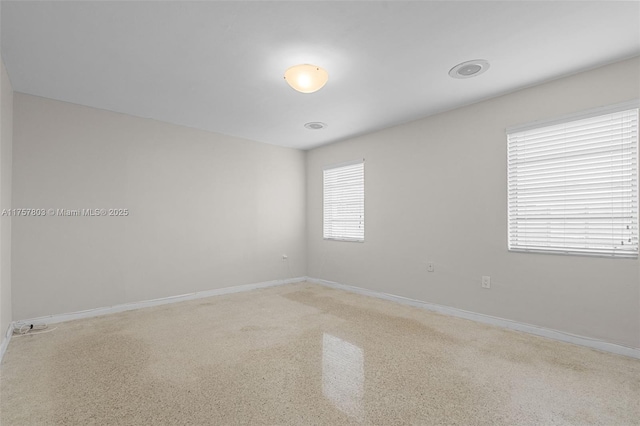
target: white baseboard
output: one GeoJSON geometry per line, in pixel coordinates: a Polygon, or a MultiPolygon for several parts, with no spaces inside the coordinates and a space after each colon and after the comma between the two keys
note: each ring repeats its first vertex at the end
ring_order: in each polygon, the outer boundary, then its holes
{"type": "Polygon", "coordinates": [[[90,309],[71,313],[57,314],[22,320],[13,322],[22,322],[38,324],[46,323],[51,324],[99,316],[132,310],[191,300],[204,298],[221,295],[248,291],[256,289],[306,281],[306,277],[300,277],[234,286],[185,294],[150,300],[121,304],[108,307],[90,309]]]}
{"type": "Polygon", "coordinates": [[[10,323],[7,330],[5,335],[3,337],[2,335],[2,340],[0,344],[0,365],[1,363],[8,346],[9,342],[10,341],[13,334],[14,327],[14,323],[10,323]]]}
{"type": "Polygon", "coordinates": [[[313,283],[344,290],[373,297],[392,301],[448,315],[466,319],[482,323],[527,333],[560,341],[570,343],[634,358],[640,359],[640,348],[632,348],[603,341],[556,330],[550,329],[506,319],[463,310],[455,308],[412,299],[362,288],[316,278],[307,277],[307,281],[313,283]]]}
{"type": "MultiPolygon", "coordinates": [[[[51,324],[144,308],[221,295],[305,281],[373,297],[387,300],[469,320],[518,331],[608,352],[640,359],[640,348],[632,348],[586,337],[546,328],[455,308],[431,303],[348,285],[321,279],[303,276],[294,278],[228,287],[151,300],[116,305],[109,307],[99,308],[64,314],[53,315],[24,320],[20,322],[51,324]]],[[[14,323],[11,323],[0,346],[0,363],[13,333],[14,323]]]]}

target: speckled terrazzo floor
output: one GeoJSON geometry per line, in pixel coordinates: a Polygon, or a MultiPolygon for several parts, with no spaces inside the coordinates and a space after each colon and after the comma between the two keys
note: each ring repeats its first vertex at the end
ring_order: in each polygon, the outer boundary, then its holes
{"type": "Polygon", "coordinates": [[[640,361],[427,312],[423,310],[310,284],[301,283],[192,301],[60,324],[52,332],[12,339],[0,370],[0,425],[196,425],[269,424],[288,425],[405,424],[516,425],[587,424],[620,425],[640,424],[640,361]]]}

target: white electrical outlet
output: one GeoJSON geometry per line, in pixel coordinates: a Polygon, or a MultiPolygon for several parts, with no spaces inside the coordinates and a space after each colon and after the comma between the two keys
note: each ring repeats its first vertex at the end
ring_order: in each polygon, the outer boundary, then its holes
{"type": "Polygon", "coordinates": [[[428,262],[427,269],[428,272],[434,272],[434,263],[432,262],[428,262]]]}
{"type": "Polygon", "coordinates": [[[482,288],[490,288],[491,284],[491,281],[490,276],[482,276],[482,288]]]}
{"type": "Polygon", "coordinates": [[[282,260],[284,261],[288,260],[288,256],[285,254],[282,255],[282,260]]]}

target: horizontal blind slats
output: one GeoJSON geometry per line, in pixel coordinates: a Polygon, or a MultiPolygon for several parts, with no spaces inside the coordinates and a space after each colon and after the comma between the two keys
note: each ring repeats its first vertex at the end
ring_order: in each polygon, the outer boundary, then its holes
{"type": "Polygon", "coordinates": [[[618,257],[638,257],[638,108],[564,123],[516,132],[507,135],[508,189],[508,227],[509,249],[518,251],[547,252],[604,255],[618,257]]]}
{"type": "Polygon", "coordinates": [[[324,206],[323,219],[323,238],[328,239],[351,241],[364,241],[364,162],[354,164],[324,169],[323,174],[323,202],[324,206]]]}
{"type": "Polygon", "coordinates": [[[623,157],[619,158],[610,158],[605,160],[593,161],[583,161],[572,164],[568,162],[549,164],[542,164],[535,168],[513,167],[508,171],[511,173],[517,173],[521,176],[532,177],[549,175],[564,171],[578,172],[588,170],[615,170],[620,167],[631,169],[635,166],[635,162],[623,157]]]}
{"type": "Polygon", "coordinates": [[[630,109],[628,110],[616,113],[599,115],[589,118],[573,120],[558,124],[546,126],[542,126],[532,129],[521,131],[515,131],[510,133],[515,136],[528,135],[533,137],[544,134],[555,134],[560,133],[563,129],[567,131],[572,131],[573,129],[586,128],[605,125],[613,120],[616,120],[620,122],[633,121],[637,120],[637,117],[634,117],[633,113],[636,109],[630,109]]]}
{"type": "Polygon", "coordinates": [[[569,135],[559,134],[549,138],[533,139],[529,137],[510,136],[508,143],[513,149],[513,153],[524,152],[537,152],[547,150],[558,147],[567,147],[576,148],[614,140],[620,145],[628,144],[637,134],[634,128],[635,123],[630,123],[628,127],[620,127],[602,128],[595,131],[569,135]]]}

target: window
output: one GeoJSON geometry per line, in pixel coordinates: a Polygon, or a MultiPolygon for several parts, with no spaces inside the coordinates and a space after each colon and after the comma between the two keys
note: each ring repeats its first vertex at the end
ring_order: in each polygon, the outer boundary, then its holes
{"type": "Polygon", "coordinates": [[[556,121],[507,130],[508,148],[508,246],[510,251],[518,251],[594,255],[628,258],[638,258],[638,102],[598,110],[556,121]]]}
{"type": "Polygon", "coordinates": [[[323,235],[325,239],[364,242],[364,161],[359,161],[325,168],[323,172],[323,202],[324,206],[323,227],[323,235]]]}

